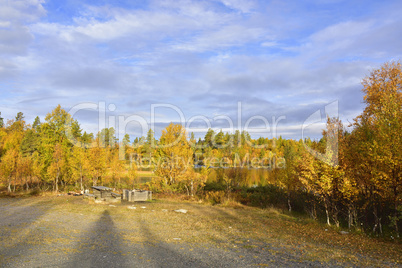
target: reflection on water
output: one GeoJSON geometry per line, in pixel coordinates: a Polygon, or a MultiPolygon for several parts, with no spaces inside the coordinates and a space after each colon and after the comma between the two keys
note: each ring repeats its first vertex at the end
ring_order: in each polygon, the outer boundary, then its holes
{"type": "Polygon", "coordinates": [[[154,177],[155,179],[155,176],[141,176],[137,177],[137,179],[138,183],[143,184],[149,182],[151,182],[154,177]]]}
{"type": "Polygon", "coordinates": [[[232,167],[230,168],[211,168],[208,178],[208,181],[211,182],[223,180],[225,176],[231,180],[235,185],[240,186],[246,186],[250,187],[255,185],[264,186],[271,183],[274,183],[274,170],[267,169],[263,169],[237,168],[232,167]]]}
{"type": "MultiPolygon", "coordinates": [[[[210,168],[210,170],[208,178],[208,182],[215,182],[223,180],[225,176],[231,180],[235,185],[240,186],[246,186],[250,187],[256,185],[263,186],[274,183],[274,174],[275,170],[265,169],[238,168],[231,167],[229,168],[210,168]]],[[[137,183],[144,184],[150,182],[158,176],[149,176],[147,173],[147,176],[141,176],[137,177],[137,183]]],[[[196,166],[195,170],[198,172],[202,169],[196,166]]]]}

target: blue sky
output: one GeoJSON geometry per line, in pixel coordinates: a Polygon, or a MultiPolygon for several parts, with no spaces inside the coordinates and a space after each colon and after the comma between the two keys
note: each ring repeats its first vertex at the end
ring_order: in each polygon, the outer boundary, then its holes
{"type": "Polygon", "coordinates": [[[364,109],[361,81],[373,69],[388,61],[400,59],[402,52],[401,17],[402,3],[398,1],[279,1],[223,0],[198,1],[184,0],[125,1],[33,0],[0,0],[0,111],[3,118],[12,119],[19,111],[24,112],[27,123],[32,123],[37,115],[43,121],[45,116],[59,104],[68,111],[79,106],[84,108],[73,114],[84,130],[96,133],[100,126],[114,126],[120,134],[129,133],[132,137],[141,135],[148,130],[141,128],[141,121],[153,125],[157,137],[168,122],[181,122],[201,137],[209,126],[217,130],[232,131],[236,128],[250,128],[253,136],[280,136],[297,139],[306,136],[319,137],[323,124],[308,119],[317,111],[321,111],[324,120],[325,107],[336,101],[337,107],[330,115],[337,115],[347,124],[364,109]],[[99,123],[99,110],[106,109],[106,122],[99,123]],[[117,123],[120,117],[127,120],[125,126],[117,123]]]}

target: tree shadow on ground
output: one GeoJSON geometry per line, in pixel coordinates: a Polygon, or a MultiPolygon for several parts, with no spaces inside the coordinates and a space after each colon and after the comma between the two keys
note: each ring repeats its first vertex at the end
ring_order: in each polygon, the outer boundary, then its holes
{"type": "Polygon", "coordinates": [[[174,243],[161,242],[157,236],[153,234],[147,226],[146,221],[139,221],[140,229],[143,236],[145,240],[146,258],[149,259],[153,267],[211,267],[211,264],[207,262],[202,260],[201,256],[195,256],[188,251],[189,247],[188,245],[183,245],[183,247],[174,243]],[[181,248],[183,251],[181,252],[177,251],[181,248]]]}
{"type": "Polygon", "coordinates": [[[0,202],[0,267],[14,265],[22,258],[29,254],[32,246],[41,246],[41,240],[46,234],[43,228],[39,222],[54,205],[48,201],[40,201],[29,199],[2,199],[0,202]]]}
{"type": "Polygon", "coordinates": [[[123,255],[124,249],[122,238],[118,232],[108,210],[105,210],[100,218],[96,222],[84,235],[83,239],[78,242],[76,250],[78,251],[71,262],[68,262],[68,267],[127,267],[128,265],[126,256],[123,255]]]}

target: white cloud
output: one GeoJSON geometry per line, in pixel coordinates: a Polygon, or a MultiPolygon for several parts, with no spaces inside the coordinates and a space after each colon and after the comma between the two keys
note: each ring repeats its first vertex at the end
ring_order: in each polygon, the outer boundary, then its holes
{"type": "Polygon", "coordinates": [[[11,26],[11,22],[9,21],[0,21],[0,28],[7,28],[11,26]]]}
{"type": "Polygon", "coordinates": [[[327,27],[319,32],[315,33],[311,36],[312,41],[317,42],[331,42],[338,41],[350,38],[355,38],[371,30],[376,23],[372,20],[367,21],[351,21],[343,22],[327,27]]]}
{"type": "Polygon", "coordinates": [[[180,43],[174,46],[174,48],[198,52],[227,48],[238,46],[243,46],[248,43],[251,43],[262,39],[266,34],[265,30],[261,28],[252,28],[242,25],[228,25],[218,29],[209,31],[189,41],[184,43],[180,43]]]}
{"type": "Polygon", "coordinates": [[[276,42],[274,41],[268,41],[261,43],[261,46],[264,47],[274,47],[280,45],[276,42]]]}
{"type": "Polygon", "coordinates": [[[24,54],[29,44],[33,38],[28,27],[24,24],[36,21],[46,13],[42,5],[43,1],[35,0],[29,0],[21,1],[17,0],[13,1],[2,0],[0,3],[0,54],[11,56],[14,55],[24,54]]]}
{"type": "Polygon", "coordinates": [[[42,5],[45,2],[42,0],[0,0],[0,18],[2,18],[2,21],[10,21],[14,23],[27,23],[35,21],[46,14],[46,12],[42,5]]]}
{"type": "Polygon", "coordinates": [[[387,57],[387,55],[402,55],[402,47],[398,45],[402,40],[398,31],[402,26],[402,19],[389,17],[386,19],[372,18],[361,20],[341,22],[327,27],[311,35],[304,44],[298,51],[305,54],[306,57],[321,57],[323,60],[345,58],[354,60],[358,59],[381,58],[387,57]]]}
{"type": "Polygon", "coordinates": [[[247,0],[222,0],[222,3],[228,7],[239,11],[243,13],[248,13],[252,11],[255,7],[256,6],[254,2],[255,1],[247,0]]]}
{"type": "Polygon", "coordinates": [[[100,20],[96,19],[97,13],[104,13],[103,8],[99,8],[87,7],[86,12],[82,12],[87,16],[74,18],[74,25],[68,25],[43,23],[43,22],[33,25],[33,28],[38,34],[49,35],[57,34],[65,40],[69,42],[78,42],[83,40],[97,42],[106,42],[124,38],[128,38],[139,41],[160,40],[167,37],[175,38],[186,35],[188,33],[192,35],[194,31],[204,31],[207,29],[220,27],[226,23],[231,17],[226,14],[217,13],[205,6],[197,2],[183,1],[187,3],[178,4],[177,2],[163,1],[158,3],[152,10],[124,10],[112,7],[108,9],[108,16],[104,19],[100,20]],[[177,5],[177,9],[173,8],[177,5]]]}
{"type": "Polygon", "coordinates": [[[0,81],[8,81],[16,78],[16,75],[22,70],[23,66],[20,66],[16,63],[19,56],[26,56],[29,46],[34,38],[29,29],[25,24],[36,21],[46,13],[42,5],[43,1],[35,0],[17,1],[0,0],[0,54],[2,58],[0,61],[0,81]]]}
{"type": "Polygon", "coordinates": [[[314,34],[310,37],[311,45],[316,46],[325,47],[326,51],[330,52],[348,49],[352,45],[355,43],[355,40],[361,38],[361,36],[368,33],[372,31],[375,26],[375,22],[371,20],[369,21],[351,21],[339,23],[335,25],[332,25],[314,34]]]}

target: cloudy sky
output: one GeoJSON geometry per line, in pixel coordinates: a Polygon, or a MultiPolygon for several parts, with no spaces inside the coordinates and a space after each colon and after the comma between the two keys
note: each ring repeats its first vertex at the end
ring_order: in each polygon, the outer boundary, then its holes
{"type": "Polygon", "coordinates": [[[309,0],[305,1],[231,0],[82,0],[0,0],[0,111],[3,118],[12,119],[20,111],[24,113],[26,121],[31,124],[37,115],[42,119],[59,104],[79,121],[84,131],[95,132],[105,126],[114,126],[121,133],[127,131],[132,137],[143,135],[145,124],[151,124],[159,137],[161,129],[169,122],[181,122],[199,137],[209,127],[219,130],[232,131],[236,128],[246,128],[255,136],[297,138],[307,135],[318,138],[322,125],[317,122],[327,114],[338,116],[345,122],[351,122],[364,108],[360,82],[370,71],[387,61],[400,59],[402,52],[402,5],[401,1],[309,0]]]}

